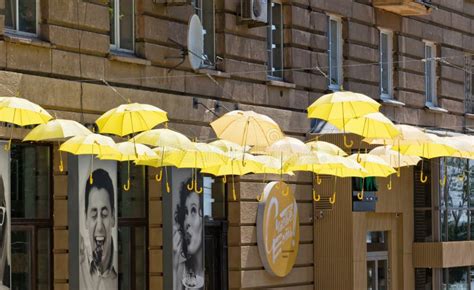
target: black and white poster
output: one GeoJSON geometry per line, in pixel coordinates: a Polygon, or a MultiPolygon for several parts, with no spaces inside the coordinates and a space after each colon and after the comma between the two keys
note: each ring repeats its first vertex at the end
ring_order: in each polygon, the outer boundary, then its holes
{"type": "Polygon", "coordinates": [[[6,290],[11,288],[10,285],[11,278],[10,273],[11,258],[10,243],[10,205],[11,207],[10,198],[10,151],[3,150],[3,147],[7,142],[0,142],[0,215],[0,290],[6,290]]]}
{"type": "Polygon", "coordinates": [[[164,219],[165,243],[165,251],[170,248],[171,255],[165,258],[166,263],[171,266],[172,272],[168,268],[165,272],[165,288],[175,290],[199,289],[204,289],[204,230],[203,207],[202,178],[198,178],[197,182],[191,176],[191,170],[174,168],[170,169],[171,175],[171,194],[163,194],[163,198],[164,215],[168,216],[164,219]]]}
{"type": "Polygon", "coordinates": [[[76,211],[72,210],[70,214],[77,212],[76,220],[80,221],[77,225],[77,235],[73,235],[74,243],[79,249],[74,253],[78,255],[78,265],[74,267],[78,274],[78,279],[73,279],[76,285],[70,289],[118,290],[118,266],[117,223],[117,165],[115,161],[104,161],[95,159],[91,164],[91,156],[79,156],[76,161],[77,175],[73,174],[71,178],[77,177],[77,194],[78,202],[76,211]]]}

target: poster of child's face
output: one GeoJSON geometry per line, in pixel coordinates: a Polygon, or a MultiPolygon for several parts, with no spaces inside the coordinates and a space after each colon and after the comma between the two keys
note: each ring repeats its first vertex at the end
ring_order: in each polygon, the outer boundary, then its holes
{"type": "Polygon", "coordinates": [[[198,193],[202,187],[202,178],[198,178],[198,183],[191,178],[191,171],[183,169],[181,170],[173,170],[172,202],[173,214],[173,234],[172,238],[173,248],[173,290],[194,289],[204,289],[204,231],[203,208],[203,198],[202,194],[198,193]]]}
{"type": "MultiPolygon", "coordinates": [[[[10,275],[10,263],[11,259],[10,246],[10,152],[5,150],[0,150],[0,290],[10,289],[11,278],[10,275]]],[[[3,148],[5,142],[0,142],[0,147],[3,148]]]]}
{"type": "Polygon", "coordinates": [[[79,271],[80,277],[79,281],[81,290],[92,289],[107,290],[118,289],[117,253],[117,212],[116,208],[117,192],[117,164],[113,161],[103,161],[94,159],[92,169],[90,156],[79,157],[79,236],[80,240],[79,245],[79,271]]]}

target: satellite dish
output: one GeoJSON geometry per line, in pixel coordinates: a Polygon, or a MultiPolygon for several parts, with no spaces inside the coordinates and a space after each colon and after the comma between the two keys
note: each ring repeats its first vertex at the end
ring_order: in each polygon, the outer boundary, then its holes
{"type": "Polygon", "coordinates": [[[201,66],[203,62],[204,48],[204,38],[203,27],[199,18],[197,15],[193,15],[190,19],[189,23],[188,32],[188,36],[187,40],[188,42],[188,58],[191,66],[194,70],[198,70],[201,66]]]}

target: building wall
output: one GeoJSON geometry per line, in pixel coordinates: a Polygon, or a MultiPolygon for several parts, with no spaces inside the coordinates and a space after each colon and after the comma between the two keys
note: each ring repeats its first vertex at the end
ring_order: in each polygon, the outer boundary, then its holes
{"type": "MultiPolygon", "coordinates": [[[[378,27],[394,29],[394,76],[395,98],[407,104],[403,107],[383,106],[382,111],[397,122],[424,126],[461,130],[464,122],[464,72],[442,62],[438,68],[438,88],[440,105],[451,112],[439,114],[424,109],[424,64],[420,61],[424,56],[423,39],[438,42],[438,57],[450,57],[448,62],[461,67],[464,63],[463,55],[474,51],[473,28],[474,3],[460,0],[436,0],[439,9],[424,17],[404,17],[374,9],[369,0],[347,1],[284,1],[285,69],[284,82],[266,80],[266,27],[249,28],[237,22],[239,0],[216,0],[216,49],[223,61],[217,64],[218,71],[206,70],[192,72],[187,62],[170,71],[180,60],[169,58],[180,54],[179,48],[168,39],[186,45],[187,20],[193,12],[191,5],[169,6],[156,4],[151,0],[136,0],[136,57],[115,56],[109,49],[109,12],[106,1],[92,0],[41,0],[41,30],[39,40],[23,39],[6,34],[0,29],[0,94],[9,95],[8,89],[43,106],[58,117],[91,123],[103,112],[125,101],[101,80],[108,82],[123,96],[133,101],[155,104],[169,113],[171,127],[191,137],[207,140],[214,137],[208,124],[215,117],[201,106],[193,108],[193,97],[212,109],[217,101],[231,110],[237,104],[240,109],[258,111],[275,119],[286,134],[305,139],[310,127],[304,110],[312,101],[327,92],[328,81],[315,67],[327,73],[327,12],[343,16],[344,58],[344,89],[360,92],[379,100],[379,50],[378,27]]],[[[381,227],[404,234],[393,242],[403,247],[397,253],[393,270],[399,278],[395,289],[413,289],[411,260],[412,220],[409,210],[411,192],[399,189],[403,183],[395,183],[391,193],[381,192],[378,214],[352,214],[347,198],[350,183],[347,179],[340,182],[338,200],[333,210],[326,213],[323,219],[314,222],[310,175],[299,174],[288,181],[295,190],[300,212],[301,244],[296,267],[288,277],[281,279],[270,277],[264,270],[258,257],[255,235],[256,196],[261,193],[263,176],[247,176],[237,185],[238,199],[229,201],[229,279],[231,288],[259,288],[314,289],[344,289],[362,289],[365,282],[363,257],[358,252],[366,230],[381,227]]],[[[67,258],[67,174],[54,171],[54,289],[68,289],[67,258]]],[[[150,289],[161,289],[162,277],[161,199],[158,186],[150,179],[149,186],[149,257],[150,289]]],[[[15,129],[14,138],[21,138],[27,130],[15,129]]],[[[330,194],[331,188],[324,182],[323,194],[330,194]]],[[[8,138],[10,130],[0,130],[3,137],[8,138]]],[[[0,8],[4,8],[4,1],[0,1],[0,8]]],[[[0,19],[0,28],[3,24],[3,15],[0,19]]],[[[278,178],[266,176],[266,180],[278,178]]]]}

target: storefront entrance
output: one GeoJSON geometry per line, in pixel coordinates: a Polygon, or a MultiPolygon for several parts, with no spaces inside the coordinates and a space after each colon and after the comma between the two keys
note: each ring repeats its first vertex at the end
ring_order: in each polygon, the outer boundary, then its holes
{"type": "Polygon", "coordinates": [[[367,235],[367,290],[388,290],[390,272],[389,267],[389,261],[387,239],[387,232],[369,232],[367,235]]]}

